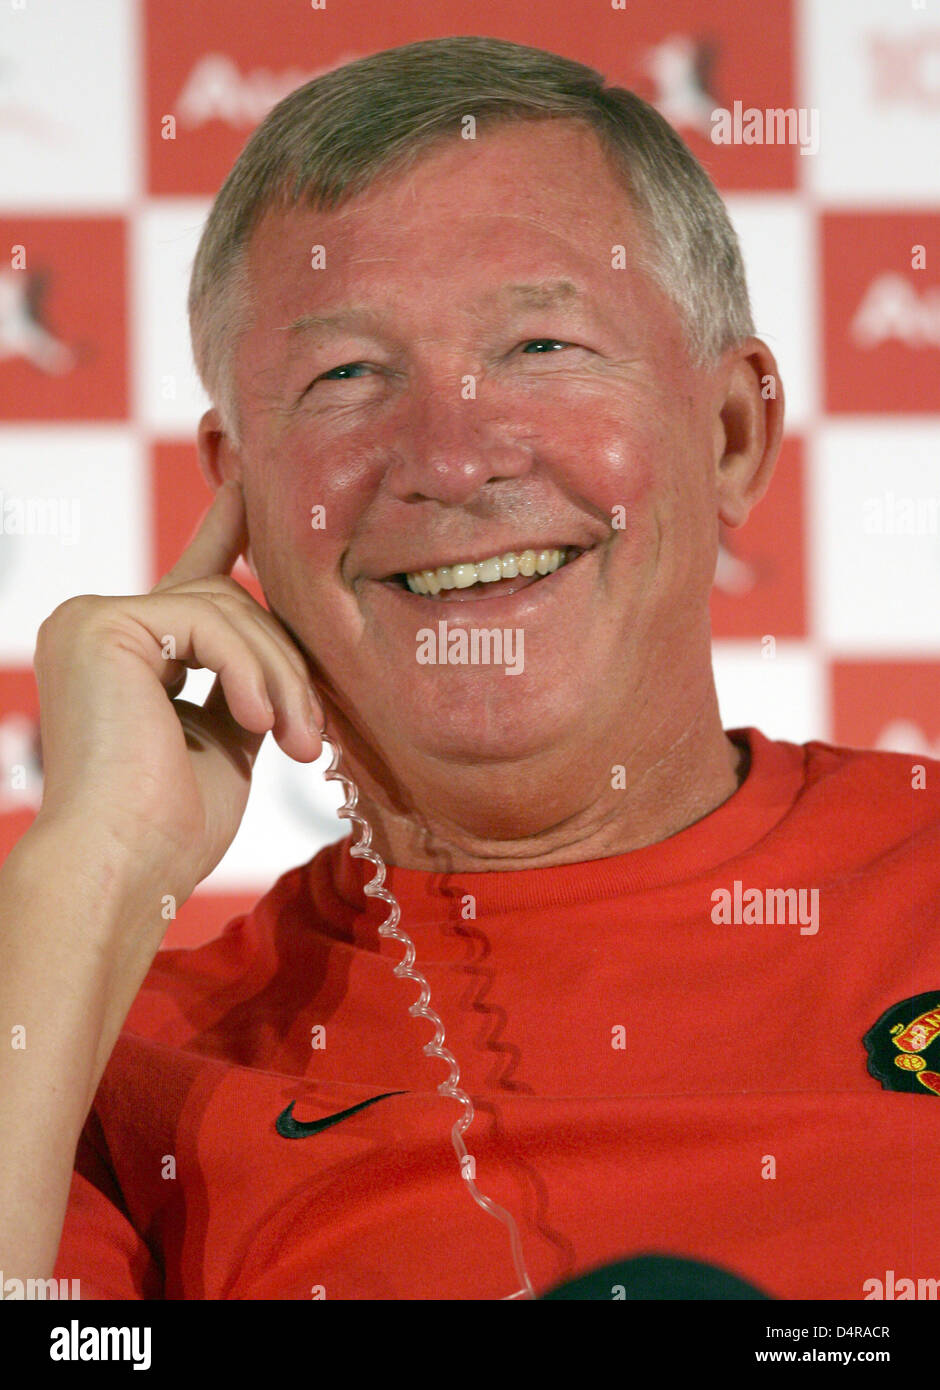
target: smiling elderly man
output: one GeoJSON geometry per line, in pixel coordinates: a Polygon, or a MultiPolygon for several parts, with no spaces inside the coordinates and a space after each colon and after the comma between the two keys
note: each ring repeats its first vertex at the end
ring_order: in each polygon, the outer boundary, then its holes
{"type": "Polygon", "coordinates": [[[384,52],[326,74],[282,100],[249,141],[214,204],[194,263],[190,307],[196,362],[214,403],[199,425],[199,457],[218,496],[180,562],[148,596],[70,599],[44,623],[37,646],[46,775],[43,808],[3,869],[2,1020],[29,1040],[5,1062],[0,1121],[5,1218],[0,1263],[8,1275],[80,1277],[84,1297],[209,1299],[606,1297],[857,1298],[888,1270],[912,1280],[935,1272],[939,1200],[916,1155],[934,1152],[940,1070],[937,763],[722,729],[711,668],[708,605],[721,524],[740,526],[768,487],[782,431],[782,394],[772,353],[753,334],[739,250],[720,198],[682,142],[650,107],[577,63],[502,41],[455,37],[384,52]],[[159,954],[168,897],[181,903],[226,852],[244,811],[252,761],[266,732],[301,763],[320,754],[322,721],[342,748],[397,905],[365,895],[374,871],[341,839],[292,872],[207,947],[159,954]],[[219,674],[204,709],[174,698],[194,665],[219,674]],[[243,551],[263,584],[266,612],[229,575],[243,551]]]}

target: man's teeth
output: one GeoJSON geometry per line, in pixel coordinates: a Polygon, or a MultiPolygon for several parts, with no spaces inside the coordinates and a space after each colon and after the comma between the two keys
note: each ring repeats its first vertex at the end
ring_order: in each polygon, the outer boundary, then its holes
{"type": "Polygon", "coordinates": [[[558,569],[568,559],[568,549],[538,550],[527,549],[522,552],[511,552],[478,563],[463,563],[410,573],[405,576],[409,589],[415,594],[435,595],[443,589],[465,588],[477,583],[492,583],[521,576],[546,575],[558,569]]]}

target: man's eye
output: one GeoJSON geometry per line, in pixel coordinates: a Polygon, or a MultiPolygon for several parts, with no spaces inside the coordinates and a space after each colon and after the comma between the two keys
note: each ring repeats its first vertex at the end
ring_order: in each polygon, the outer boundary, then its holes
{"type": "Polygon", "coordinates": [[[557,348],[564,348],[569,346],[568,342],[546,338],[542,339],[528,340],[524,349],[527,352],[530,347],[535,347],[538,351],[543,351],[546,345],[550,345],[548,350],[553,350],[557,348]]]}
{"type": "Polygon", "coordinates": [[[365,368],[366,364],[358,361],[338,366],[322,374],[317,380],[332,379],[347,379],[336,375],[340,373],[350,373],[358,368],[365,368]]]}
{"type": "Polygon", "coordinates": [[[318,383],[329,380],[338,381],[356,379],[352,373],[361,369],[368,369],[367,364],[360,362],[352,362],[337,366],[321,374],[307,385],[301,395],[300,400],[307,396],[318,383]]]}

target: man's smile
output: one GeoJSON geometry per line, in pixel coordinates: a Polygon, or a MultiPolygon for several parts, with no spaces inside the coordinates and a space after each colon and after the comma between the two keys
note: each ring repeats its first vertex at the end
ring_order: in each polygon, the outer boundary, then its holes
{"type": "MultiPolygon", "coordinates": [[[[459,620],[459,607],[471,604],[473,609],[473,620],[479,622],[521,622],[541,611],[546,601],[566,593],[570,603],[574,598],[570,585],[587,576],[587,569],[600,546],[594,545],[587,548],[556,548],[556,552],[569,557],[545,568],[545,573],[519,573],[494,580],[472,580],[460,587],[453,583],[453,573],[449,576],[452,588],[439,588],[438,593],[417,593],[408,585],[406,574],[398,574],[377,582],[378,588],[403,605],[403,612],[416,611],[415,605],[453,608],[450,618],[459,620]],[[531,589],[524,599],[520,595],[531,589]]],[[[432,574],[446,573],[447,567],[442,567],[432,574]]]]}
{"type": "Polygon", "coordinates": [[[511,593],[553,572],[583,552],[580,547],[562,546],[538,549],[528,548],[491,557],[481,562],[463,561],[450,565],[413,571],[393,577],[403,582],[412,593],[438,598],[442,601],[458,601],[469,598],[494,597],[500,593],[511,593]]]}

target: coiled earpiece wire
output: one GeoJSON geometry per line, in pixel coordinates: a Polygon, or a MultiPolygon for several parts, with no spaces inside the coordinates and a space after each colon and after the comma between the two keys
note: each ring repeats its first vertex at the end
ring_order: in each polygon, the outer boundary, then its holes
{"type": "Polygon", "coordinates": [[[507,1227],[516,1271],[522,1287],[501,1301],[536,1297],[524,1262],[518,1229],[513,1216],[479,1190],[471,1174],[473,1162],[468,1153],[463,1137],[474,1119],[475,1111],[469,1095],[459,1086],[460,1068],[453,1054],[444,1047],[445,1033],[441,1018],[429,1007],[430,989],[426,980],[414,967],[416,952],[413,941],[399,926],[401,914],[399,902],[385,885],[386,866],[372,845],[372,830],[366,818],[357,810],[359,795],[357,785],[340,766],[343,756],[341,745],[333,734],[321,731],[321,738],[332,748],[332,762],[324,775],[328,781],[340,781],[346,794],[346,802],[337,812],[338,816],[357,823],[361,837],[349,849],[353,857],[368,860],[376,869],[375,877],[363,887],[368,897],[381,898],[391,908],[388,916],[378,929],[380,936],[398,941],[404,948],[404,957],[392,968],[397,977],[414,981],[420,986],[420,998],[408,1008],[412,1017],[429,1020],[435,1027],[435,1037],[422,1048],[426,1056],[439,1058],[450,1066],[450,1076],[436,1088],[441,1095],[458,1101],[464,1111],[452,1128],[452,1141],[460,1167],[461,1178],[480,1207],[507,1227]]]}

